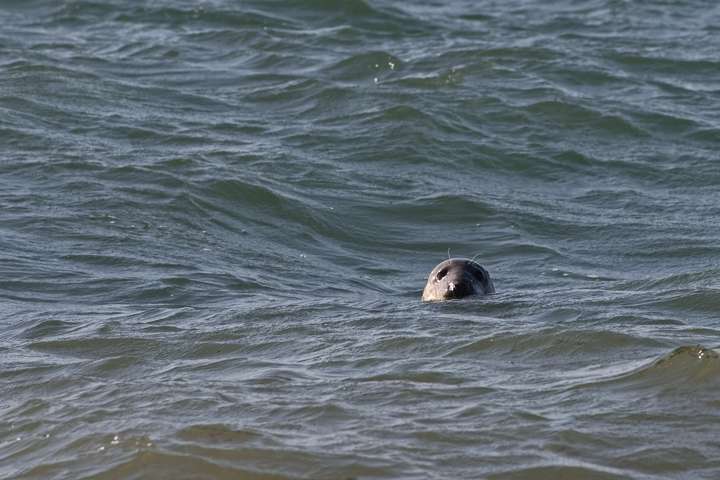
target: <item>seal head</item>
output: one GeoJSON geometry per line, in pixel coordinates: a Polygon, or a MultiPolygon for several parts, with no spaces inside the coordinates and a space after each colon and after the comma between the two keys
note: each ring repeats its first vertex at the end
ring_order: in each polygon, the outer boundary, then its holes
{"type": "Polygon", "coordinates": [[[422,301],[437,301],[462,298],[468,296],[489,294],[495,292],[494,286],[489,274],[481,265],[469,259],[461,258],[453,258],[444,261],[439,264],[431,271],[422,295],[422,301]]]}

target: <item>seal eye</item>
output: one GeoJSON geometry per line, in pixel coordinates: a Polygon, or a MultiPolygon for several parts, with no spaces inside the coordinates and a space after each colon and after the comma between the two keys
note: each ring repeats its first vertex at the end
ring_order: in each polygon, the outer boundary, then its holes
{"type": "Polygon", "coordinates": [[[440,280],[446,276],[448,272],[448,268],[444,268],[438,272],[436,276],[436,278],[438,281],[440,280]]]}

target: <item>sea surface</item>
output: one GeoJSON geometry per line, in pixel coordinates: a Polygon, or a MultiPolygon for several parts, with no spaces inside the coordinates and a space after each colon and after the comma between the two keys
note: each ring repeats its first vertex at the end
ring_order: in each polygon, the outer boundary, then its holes
{"type": "Polygon", "coordinates": [[[708,0],[415,1],[373,0],[3,0],[0,4],[0,479],[719,479],[720,468],[720,3],[708,0]],[[446,257],[476,257],[492,274],[497,294],[441,303],[422,303],[419,296],[431,269],[446,257]]]}

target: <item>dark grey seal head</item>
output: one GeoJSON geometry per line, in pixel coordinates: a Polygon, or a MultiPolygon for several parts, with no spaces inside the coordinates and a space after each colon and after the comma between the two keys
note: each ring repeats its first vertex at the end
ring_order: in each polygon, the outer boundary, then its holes
{"type": "Polygon", "coordinates": [[[495,292],[494,286],[489,274],[481,265],[469,259],[461,258],[451,258],[440,263],[431,271],[422,295],[422,301],[437,301],[462,298],[468,296],[489,294],[495,292]]]}

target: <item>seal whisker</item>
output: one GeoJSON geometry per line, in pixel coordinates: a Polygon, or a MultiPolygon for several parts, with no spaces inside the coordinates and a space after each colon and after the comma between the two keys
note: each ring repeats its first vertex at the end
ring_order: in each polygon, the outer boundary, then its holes
{"type": "Polygon", "coordinates": [[[470,262],[474,263],[478,263],[476,261],[476,259],[482,255],[483,254],[479,253],[477,254],[470,259],[470,262]]]}

